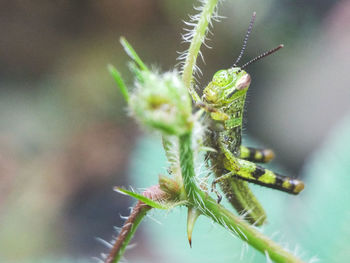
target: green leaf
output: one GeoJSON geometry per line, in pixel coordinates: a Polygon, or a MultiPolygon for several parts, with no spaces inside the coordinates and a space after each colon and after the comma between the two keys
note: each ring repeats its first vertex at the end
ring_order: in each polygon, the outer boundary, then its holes
{"type": "Polygon", "coordinates": [[[140,194],[118,187],[114,187],[114,190],[117,192],[128,195],[137,199],[154,208],[161,209],[169,209],[173,207],[173,206],[162,204],[158,202],[152,200],[140,194]]]}
{"type": "Polygon", "coordinates": [[[129,100],[129,94],[126,86],[122,78],[120,73],[119,72],[113,65],[109,64],[107,67],[109,72],[114,78],[124,98],[128,103],[129,100]]]}
{"type": "Polygon", "coordinates": [[[140,58],[136,52],[133,48],[123,36],[122,38],[121,36],[120,41],[126,52],[139,66],[141,70],[148,71],[150,70],[147,67],[140,58]]]}

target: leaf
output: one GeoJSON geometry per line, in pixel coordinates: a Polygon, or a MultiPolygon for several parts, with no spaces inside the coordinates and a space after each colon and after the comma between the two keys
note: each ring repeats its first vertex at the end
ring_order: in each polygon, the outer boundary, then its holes
{"type": "Polygon", "coordinates": [[[169,209],[173,207],[173,206],[162,204],[158,202],[152,200],[140,194],[118,187],[114,187],[114,190],[117,192],[128,195],[137,199],[154,208],[161,209],[169,209]]]}
{"type": "Polygon", "coordinates": [[[141,70],[148,71],[150,71],[149,70],[145,64],[143,62],[136,52],[133,48],[123,36],[122,38],[121,36],[120,41],[126,52],[139,66],[141,70]]]}
{"type": "Polygon", "coordinates": [[[128,103],[129,100],[129,96],[127,88],[122,78],[120,73],[119,72],[113,65],[109,64],[107,67],[109,72],[114,78],[124,98],[128,103]]]}

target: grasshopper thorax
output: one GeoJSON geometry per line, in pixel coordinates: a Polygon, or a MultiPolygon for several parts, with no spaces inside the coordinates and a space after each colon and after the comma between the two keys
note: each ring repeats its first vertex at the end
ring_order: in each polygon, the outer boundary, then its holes
{"type": "Polygon", "coordinates": [[[250,75],[239,67],[235,67],[225,70],[220,70],[214,74],[212,81],[208,85],[203,91],[203,100],[209,104],[223,105],[229,103],[234,100],[238,97],[245,94],[250,84],[251,80],[250,75]]]}

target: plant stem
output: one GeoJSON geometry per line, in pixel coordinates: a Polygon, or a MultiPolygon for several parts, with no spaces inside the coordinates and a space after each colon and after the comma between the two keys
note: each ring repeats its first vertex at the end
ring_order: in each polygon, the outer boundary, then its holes
{"type": "Polygon", "coordinates": [[[200,97],[194,89],[192,82],[193,76],[193,72],[196,62],[201,45],[203,43],[208,26],[209,21],[210,21],[215,8],[219,0],[207,0],[207,2],[203,5],[201,14],[198,22],[193,31],[193,37],[186,58],[184,66],[182,78],[185,85],[195,102],[200,102],[200,97]]]}
{"type": "Polygon", "coordinates": [[[265,236],[254,227],[249,224],[220,205],[206,193],[200,190],[195,183],[195,175],[193,161],[193,154],[191,137],[191,133],[182,135],[179,139],[180,157],[180,163],[184,186],[189,202],[193,207],[197,207],[203,214],[211,218],[219,224],[232,232],[263,254],[267,253],[272,260],[279,263],[285,262],[300,263],[303,262],[290,253],[285,250],[279,245],[265,236]]]}
{"type": "Polygon", "coordinates": [[[238,236],[244,241],[262,253],[267,255],[275,262],[282,263],[286,262],[295,263],[302,263],[303,261],[287,251],[281,246],[264,235],[256,228],[251,225],[240,218],[233,214],[222,206],[216,203],[212,198],[208,198],[205,193],[201,193],[203,205],[206,209],[201,209],[202,213],[211,218],[218,223],[238,236]]]}
{"type": "Polygon", "coordinates": [[[180,164],[183,181],[185,191],[188,198],[191,203],[195,201],[196,199],[195,194],[200,191],[195,181],[195,175],[193,159],[192,138],[192,133],[187,133],[185,134],[180,136],[179,139],[180,164]]]}
{"type": "Polygon", "coordinates": [[[127,220],[125,222],[119,234],[117,239],[114,244],[108,256],[105,261],[105,263],[117,263],[120,259],[124,253],[126,247],[129,243],[135,232],[138,226],[147,213],[152,207],[147,205],[140,201],[138,201],[127,220]]]}
{"type": "MultiPolygon", "coordinates": [[[[148,205],[141,201],[138,201],[127,220],[125,222],[108,256],[105,261],[105,263],[117,263],[123,255],[126,248],[142,220],[146,215],[148,211],[152,209],[152,207],[148,205]]],[[[142,194],[145,197],[155,201],[161,201],[167,199],[167,194],[160,189],[159,185],[155,185],[146,189],[142,194]]]]}

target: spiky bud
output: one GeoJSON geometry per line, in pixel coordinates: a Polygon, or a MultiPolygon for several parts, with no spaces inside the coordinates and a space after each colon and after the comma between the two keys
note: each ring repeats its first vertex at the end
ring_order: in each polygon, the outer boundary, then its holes
{"type": "Polygon", "coordinates": [[[147,71],[140,71],[139,79],[136,83],[136,88],[130,99],[130,105],[132,113],[140,122],[149,127],[159,130],[168,135],[181,135],[190,131],[191,131],[193,125],[192,120],[192,115],[191,100],[187,91],[180,77],[177,72],[168,72],[163,74],[159,74],[147,71]]]}

